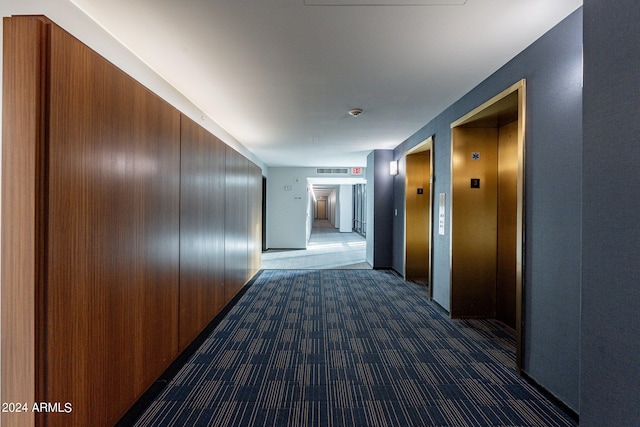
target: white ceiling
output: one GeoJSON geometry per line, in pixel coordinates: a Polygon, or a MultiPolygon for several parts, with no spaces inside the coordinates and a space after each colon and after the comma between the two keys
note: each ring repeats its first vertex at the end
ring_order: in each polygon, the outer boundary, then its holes
{"type": "Polygon", "coordinates": [[[71,0],[80,8],[194,103],[236,139],[269,166],[365,166],[367,153],[377,148],[394,148],[582,4],[582,0],[111,0],[71,0]],[[356,119],[346,114],[351,108],[361,108],[365,111],[356,119]]]}

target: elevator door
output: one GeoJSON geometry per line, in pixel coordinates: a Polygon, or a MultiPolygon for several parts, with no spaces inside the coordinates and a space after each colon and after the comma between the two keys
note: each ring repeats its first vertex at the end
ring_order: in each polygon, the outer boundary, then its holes
{"type": "Polygon", "coordinates": [[[461,127],[452,129],[454,158],[452,206],[452,270],[451,311],[452,317],[495,317],[496,291],[497,231],[497,128],[467,128],[461,127]]]}
{"type": "Polygon", "coordinates": [[[452,318],[495,318],[516,330],[516,352],[517,366],[521,366],[522,342],[522,271],[524,167],[524,81],[521,81],[452,124],[451,180],[451,289],[450,312],[452,318]]]}
{"type": "Polygon", "coordinates": [[[517,121],[495,128],[453,128],[455,161],[453,205],[452,278],[452,317],[486,317],[497,318],[509,326],[515,328],[517,192],[517,121]]]}
{"type": "Polygon", "coordinates": [[[431,150],[406,155],[406,201],[405,205],[406,221],[405,279],[428,284],[430,276],[430,236],[431,214],[431,150]]]}
{"type": "Polygon", "coordinates": [[[518,371],[522,366],[523,343],[522,318],[523,296],[524,182],[525,81],[521,80],[452,124],[451,133],[451,317],[484,317],[495,318],[516,330],[516,367],[518,371]]]}

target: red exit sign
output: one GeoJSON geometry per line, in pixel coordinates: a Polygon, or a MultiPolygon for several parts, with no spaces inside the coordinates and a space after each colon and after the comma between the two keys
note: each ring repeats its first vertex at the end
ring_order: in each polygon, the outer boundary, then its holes
{"type": "Polygon", "coordinates": [[[360,167],[353,167],[355,168],[351,168],[351,174],[354,175],[362,175],[362,168],[360,167]]]}

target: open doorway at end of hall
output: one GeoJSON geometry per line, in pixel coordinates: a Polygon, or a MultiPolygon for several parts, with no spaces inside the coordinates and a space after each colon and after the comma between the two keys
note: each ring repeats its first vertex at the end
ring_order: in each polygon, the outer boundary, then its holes
{"type": "Polygon", "coordinates": [[[315,219],[318,220],[324,220],[328,219],[327,212],[327,198],[317,199],[315,212],[316,214],[315,219]]]}
{"type": "Polygon", "coordinates": [[[366,180],[362,178],[308,178],[309,190],[309,207],[307,213],[309,231],[313,230],[312,224],[313,220],[327,220],[342,233],[348,233],[355,232],[363,236],[366,236],[366,180]]]}
{"type": "MultiPolygon", "coordinates": [[[[309,198],[306,212],[307,222],[307,242],[305,250],[295,249],[273,249],[262,254],[262,269],[372,269],[371,265],[366,262],[366,238],[354,230],[355,212],[360,212],[364,216],[364,188],[366,181],[362,178],[339,179],[317,178],[308,178],[309,198]],[[361,186],[362,192],[356,191],[361,186]],[[361,199],[355,196],[361,194],[361,199]]],[[[365,217],[360,215],[361,227],[366,226],[365,217]]]]}

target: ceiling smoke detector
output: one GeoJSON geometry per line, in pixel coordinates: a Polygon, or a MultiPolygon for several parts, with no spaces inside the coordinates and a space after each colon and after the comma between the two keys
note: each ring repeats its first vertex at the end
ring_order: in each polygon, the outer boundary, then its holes
{"type": "Polygon", "coordinates": [[[356,108],[354,109],[350,109],[352,110],[348,111],[348,114],[353,117],[357,117],[364,111],[360,108],[356,108]]]}

